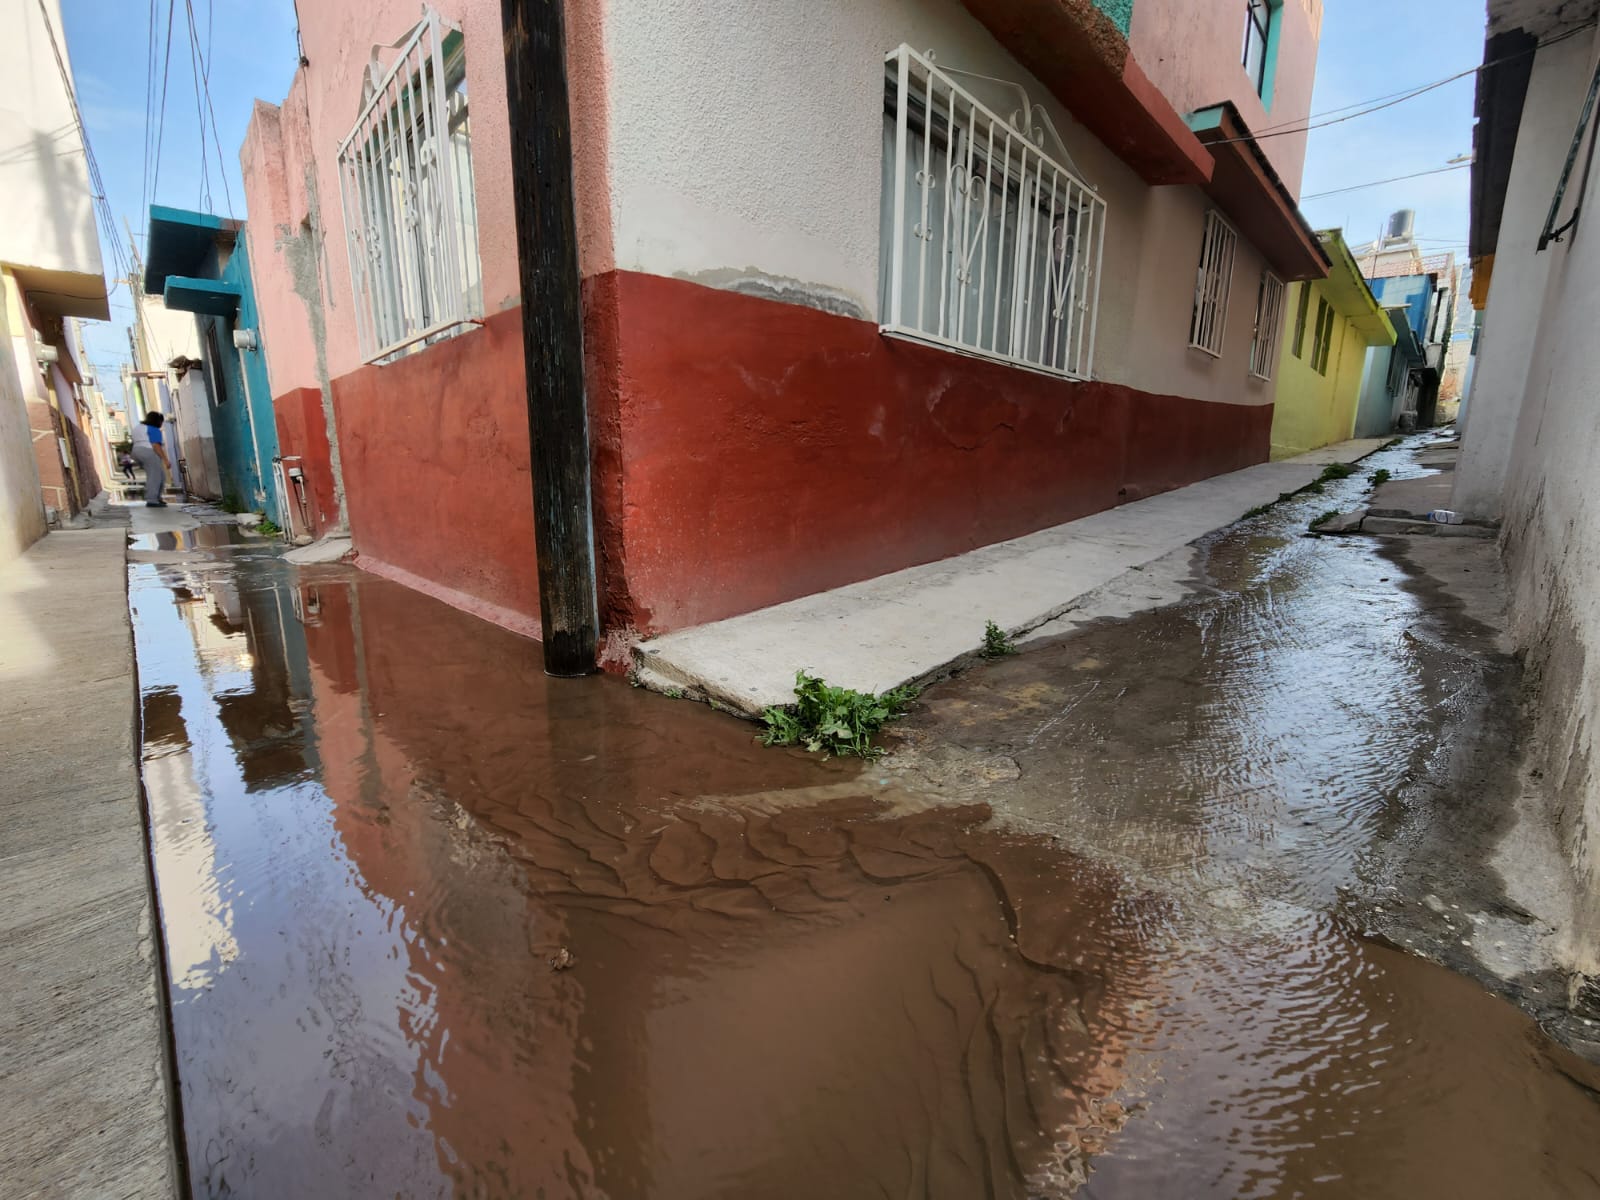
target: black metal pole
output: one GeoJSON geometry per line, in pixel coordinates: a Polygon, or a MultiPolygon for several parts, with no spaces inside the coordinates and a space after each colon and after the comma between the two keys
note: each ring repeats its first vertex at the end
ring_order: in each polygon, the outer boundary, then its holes
{"type": "Polygon", "coordinates": [[[502,0],[514,208],[518,241],[536,541],[545,669],[552,676],[576,676],[595,670],[598,624],[579,270],[562,0],[502,0]]]}

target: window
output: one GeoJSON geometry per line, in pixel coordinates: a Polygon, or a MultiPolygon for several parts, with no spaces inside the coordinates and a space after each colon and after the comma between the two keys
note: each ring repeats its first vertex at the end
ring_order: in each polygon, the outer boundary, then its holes
{"type": "Polygon", "coordinates": [[[1269,272],[1263,271],[1258,289],[1254,332],[1252,341],[1249,371],[1251,375],[1264,380],[1271,379],[1280,332],[1284,295],[1284,283],[1269,272]]]}
{"type": "Polygon", "coordinates": [[[455,332],[483,311],[464,52],[460,33],[445,30],[436,12],[425,8],[423,19],[400,44],[394,63],[385,71],[375,58],[369,68],[361,114],[339,151],[341,189],[362,353],[368,362],[387,358],[403,350],[455,332]]]}
{"type": "Polygon", "coordinates": [[[1319,298],[1314,340],[1310,365],[1320,374],[1326,374],[1329,353],[1333,335],[1335,311],[1324,299],[1319,298]]]}
{"type": "Polygon", "coordinates": [[[1299,286],[1299,295],[1297,313],[1292,345],[1292,352],[1296,358],[1304,358],[1304,337],[1306,328],[1311,287],[1310,282],[1302,282],[1299,286]]]}
{"type": "Polygon", "coordinates": [[[1236,231],[1213,209],[1207,213],[1196,285],[1189,344],[1214,356],[1221,356],[1237,239],[1236,231]]]}
{"type": "Polygon", "coordinates": [[[206,353],[209,360],[208,365],[213,382],[212,402],[216,407],[227,403],[229,398],[227,389],[226,374],[217,336],[217,319],[203,321],[206,353]]]}
{"type": "Polygon", "coordinates": [[[1387,380],[1387,392],[1392,396],[1397,396],[1406,382],[1408,372],[1403,351],[1397,346],[1392,350],[1387,380]]]}
{"type": "Polygon", "coordinates": [[[1091,377],[1105,203],[1068,164],[1041,149],[1048,121],[1038,128],[1026,101],[1008,123],[908,45],[887,55],[882,203],[883,331],[1075,379],[1091,377]]]}
{"type": "Polygon", "coordinates": [[[1269,35],[1272,17],[1272,8],[1269,0],[1246,0],[1247,18],[1244,35],[1242,59],[1243,66],[1258,95],[1265,97],[1265,88],[1269,35]]]}

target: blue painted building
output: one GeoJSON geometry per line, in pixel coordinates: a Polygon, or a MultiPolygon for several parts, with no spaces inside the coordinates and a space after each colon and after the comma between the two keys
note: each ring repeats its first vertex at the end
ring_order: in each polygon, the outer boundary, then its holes
{"type": "Polygon", "coordinates": [[[1440,279],[1435,273],[1384,276],[1367,280],[1372,291],[1390,317],[1398,336],[1394,347],[1376,347],[1368,352],[1354,431],[1356,437],[1382,437],[1407,427],[1426,428],[1434,423],[1442,364],[1444,342],[1449,341],[1448,314],[1442,314],[1440,279]]]}
{"type": "Polygon", "coordinates": [[[289,527],[277,468],[278,440],[265,360],[258,331],[258,317],[243,221],[163,206],[151,206],[144,288],[147,294],[162,296],[167,309],[196,314],[222,495],[248,509],[264,512],[282,527],[289,527]]]}

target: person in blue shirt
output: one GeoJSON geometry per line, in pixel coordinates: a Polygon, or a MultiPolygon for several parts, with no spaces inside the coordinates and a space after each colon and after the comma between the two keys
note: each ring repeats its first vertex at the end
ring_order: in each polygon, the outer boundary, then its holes
{"type": "Polygon", "coordinates": [[[166,502],[161,498],[170,464],[165,450],[163,430],[164,415],[157,410],[145,414],[142,423],[133,427],[131,453],[145,472],[145,487],[146,505],[150,507],[166,507],[166,502]]]}

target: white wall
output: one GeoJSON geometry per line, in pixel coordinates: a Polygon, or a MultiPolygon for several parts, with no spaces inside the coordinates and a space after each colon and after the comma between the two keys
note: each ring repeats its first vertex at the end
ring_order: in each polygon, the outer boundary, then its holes
{"type": "Polygon", "coordinates": [[[1100,142],[1083,130],[956,0],[775,0],[746,6],[727,0],[632,0],[606,6],[605,47],[610,83],[609,160],[615,264],[620,269],[686,278],[717,287],[760,286],[821,307],[878,320],[884,56],[903,42],[935,54],[938,64],[1018,82],[1047,107],[1077,163],[1108,203],[1094,375],[1148,391],[1245,404],[1270,403],[1272,386],[1248,380],[1248,352],[1261,259],[1242,238],[1230,304],[1224,358],[1218,361],[1186,346],[1206,200],[1195,188],[1148,188],[1100,142]]]}
{"type": "Polygon", "coordinates": [[[4,281],[0,279],[0,569],[45,533],[46,524],[25,399],[14,348],[19,340],[12,336],[9,313],[12,306],[6,303],[4,281]]]}
{"type": "MultiPolygon", "coordinates": [[[[1476,368],[1467,427],[1476,434],[1473,478],[1459,480],[1456,495],[1503,495],[1503,546],[1511,585],[1511,633],[1538,688],[1534,753],[1583,898],[1600,910],[1600,765],[1595,762],[1595,731],[1600,728],[1600,476],[1593,461],[1600,434],[1600,342],[1594,335],[1594,313],[1600,309],[1600,213],[1590,211],[1572,236],[1534,258],[1530,240],[1544,219],[1562,152],[1599,48],[1592,37],[1579,37],[1539,54],[1530,88],[1494,271],[1486,330],[1476,368]],[[1492,489],[1487,469],[1503,469],[1504,493],[1492,489]],[[1528,180],[1528,167],[1553,165],[1528,180]]],[[[1593,974],[1600,970],[1600,911],[1580,913],[1569,950],[1572,967],[1593,974]]]]}
{"type": "MultiPolygon", "coordinates": [[[[0,261],[40,272],[28,285],[36,291],[58,288],[92,302],[98,293],[98,311],[93,304],[79,315],[106,317],[103,272],[85,153],[38,0],[0,0],[0,169],[0,196],[5,197],[5,219],[0,222],[0,261]]],[[[58,0],[44,0],[57,45],[71,73],[58,0]]],[[[63,311],[77,311],[79,306],[68,305],[63,311]]]]}
{"type": "Polygon", "coordinates": [[[1453,509],[1475,515],[1500,516],[1510,455],[1527,382],[1551,267],[1561,251],[1559,246],[1538,254],[1535,250],[1592,70],[1592,45],[1587,37],[1575,37],[1538,51],[1526,96],[1499,235],[1472,391],[1461,415],[1462,448],[1452,498],[1453,509]]]}

